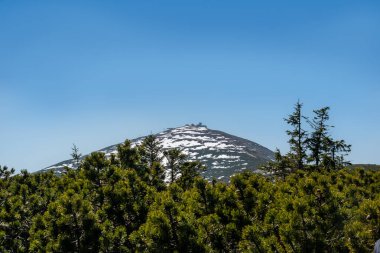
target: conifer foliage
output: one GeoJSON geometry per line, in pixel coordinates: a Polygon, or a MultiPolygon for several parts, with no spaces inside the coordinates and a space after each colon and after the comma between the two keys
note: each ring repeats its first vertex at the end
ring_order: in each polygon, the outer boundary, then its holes
{"type": "Polygon", "coordinates": [[[200,162],[190,161],[178,150],[163,152],[153,136],[149,137],[140,146],[132,147],[129,140],[119,146],[117,155],[107,157],[102,153],[94,153],[84,158],[77,170],[67,170],[61,175],[56,175],[52,172],[30,174],[26,170],[14,176],[14,170],[0,166],[0,252],[371,252],[375,241],[380,238],[380,171],[357,169],[344,169],[340,151],[347,152],[347,145],[343,142],[333,140],[329,135],[326,123],[328,110],[320,111],[313,120],[316,127],[310,135],[298,121],[304,119],[301,114],[302,105],[298,103],[288,122],[293,128],[289,131],[291,150],[286,156],[280,153],[270,165],[282,179],[247,172],[234,175],[228,183],[214,181],[208,182],[200,176],[204,168],[200,162]],[[165,175],[164,167],[169,168],[170,173],[165,175]]]}
{"type": "Polygon", "coordinates": [[[286,155],[281,155],[281,151],[277,149],[275,153],[275,160],[262,167],[263,169],[275,176],[285,177],[296,170],[334,170],[341,169],[350,163],[344,159],[351,150],[351,145],[346,144],[345,140],[335,140],[331,135],[332,126],[328,124],[330,107],[325,107],[313,111],[314,115],[311,120],[302,114],[303,104],[298,101],[294,107],[294,112],[283,120],[291,127],[286,132],[289,137],[288,141],[290,150],[286,155]],[[304,126],[305,121],[308,125],[310,133],[304,126]]]}
{"type": "Polygon", "coordinates": [[[292,168],[303,169],[305,165],[305,161],[307,157],[306,151],[308,142],[308,138],[307,133],[304,129],[303,121],[304,117],[302,114],[302,109],[303,105],[298,101],[294,108],[294,112],[290,115],[285,120],[288,125],[292,127],[292,130],[287,130],[286,134],[290,137],[289,142],[291,152],[289,153],[289,157],[293,163],[292,168]]]}
{"type": "Polygon", "coordinates": [[[71,155],[73,160],[74,160],[76,166],[80,165],[79,164],[80,159],[82,155],[79,151],[79,148],[74,144],[73,143],[72,151],[71,155]]]}

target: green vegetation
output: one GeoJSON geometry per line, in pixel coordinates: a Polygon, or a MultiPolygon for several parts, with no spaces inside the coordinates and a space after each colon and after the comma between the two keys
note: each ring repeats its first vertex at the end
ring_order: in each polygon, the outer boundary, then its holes
{"type": "Polygon", "coordinates": [[[362,168],[370,170],[380,170],[380,165],[372,164],[354,164],[350,165],[347,167],[355,169],[356,168],[362,168]]]}
{"type": "Polygon", "coordinates": [[[351,164],[343,158],[351,151],[351,145],[346,144],[344,140],[336,140],[330,135],[330,131],[333,126],[328,125],[330,107],[324,107],[314,111],[314,116],[311,120],[307,117],[303,116],[302,111],[303,105],[298,101],[294,108],[294,112],[285,119],[286,123],[292,128],[286,132],[289,137],[288,142],[290,146],[290,150],[288,154],[284,155],[277,149],[275,153],[275,161],[269,163],[263,167],[263,170],[269,171],[271,175],[280,177],[284,179],[288,175],[298,170],[310,171],[329,171],[342,169],[351,164]],[[304,121],[307,122],[311,132],[309,133],[304,127],[304,121]]]}
{"type": "Polygon", "coordinates": [[[332,148],[325,143],[325,132],[319,134],[320,145],[314,140],[313,151],[317,150],[316,145],[324,146],[317,152],[309,152],[308,135],[296,124],[290,123],[296,130],[288,132],[292,139],[290,153],[284,156],[278,152],[276,161],[267,166],[271,172],[278,171],[287,173],[272,173],[270,177],[248,172],[235,175],[228,184],[216,181],[208,182],[199,175],[205,168],[198,162],[189,161],[177,150],[165,152],[164,156],[170,162],[164,165],[160,156],[161,148],[154,136],[149,136],[139,147],[131,147],[129,140],[118,147],[118,155],[107,158],[103,153],[93,153],[84,159],[77,170],[67,169],[63,175],[57,176],[52,172],[32,174],[25,171],[13,176],[14,171],[0,166],[0,252],[371,252],[375,241],[380,238],[380,171],[357,169],[344,169],[342,157],[333,155],[332,148]],[[169,183],[164,183],[165,171],[169,171],[169,183]]]}

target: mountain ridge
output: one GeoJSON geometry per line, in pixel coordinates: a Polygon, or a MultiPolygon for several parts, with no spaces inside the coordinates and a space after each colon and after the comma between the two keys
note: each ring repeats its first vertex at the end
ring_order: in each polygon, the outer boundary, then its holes
{"type": "MultiPolygon", "coordinates": [[[[154,134],[158,139],[164,150],[172,148],[180,148],[182,152],[186,154],[189,160],[200,160],[208,169],[202,174],[206,179],[210,180],[214,178],[219,180],[228,181],[230,176],[234,174],[245,170],[249,170],[260,173],[259,166],[273,159],[275,154],[266,147],[252,141],[218,130],[209,129],[206,125],[200,124],[188,124],[174,128],[169,128],[161,132],[154,134]]],[[[69,159],[47,167],[41,171],[53,170],[58,174],[62,173],[65,167],[75,168],[77,167],[73,159],[69,159]]],[[[96,152],[104,152],[107,157],[117,153],[117,146],[120,143],[100,149],[96,152]]],[[[132,146],[139,145],[146,136],[142,136],[131,140],[132,146]]],[[[83,155],[80,160],[85,158],[88,155],[83,155]]]]}

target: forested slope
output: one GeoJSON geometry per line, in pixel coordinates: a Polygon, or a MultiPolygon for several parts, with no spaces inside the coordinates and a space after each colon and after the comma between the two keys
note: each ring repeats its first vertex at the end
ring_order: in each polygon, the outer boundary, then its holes
{"type": "Polygon", "coordinates": [[[380,172],[360,169],[352,170],[342,170],[327,173],[298,171],[282,180],[273,180],[258,174],[245,173],[234,176],[229,184],[221,182],[209,182],[200,177],[192,177],[195,172],[192,168],[168,186],[157,177],[151,177],[132,168],[125,168],[126,164],[118,159],[109,161],[99,154],[92,154],[77,171],[71,170],[61,177],[52,173],[30,174],[25,172],[9,178],[3,171],[0,183],[0,252],[174,252],[272,252],[370,252],[374,243],[380,236],[380,172]]]}
{"type": "Polygon", "coordinates": [[[0,166],[0,252],[371,252],[375,241],[380,238],[380,170],[346,168],[345,153],[351,148],[341,140],[334,140],[328,133],[326,122],[328,109],[317,110],[312,122],[313,129],[310,134],[302,128],[301,104],[298,103],[287,121],[293,127],[287,132],[290,137],[290,152],[284,155],[277,151],[275,160],[263,167],[268,173],[264,175],[248,172],[235,174],[228,183],[214,180],[210,181],[204,179],[200,173],[206,169],[199,161],[190,161],[177,149],[161,150],[160,144],[154,136],[148,136],[140,145],[132,147],[129,141],[117,146],[117,152],[108,157],[103,153],[93,153],[80,162],[76,170],[68,168],[59,176],[51,172],[29,174],[26,170],[12,176],[13,170],[0,166]]]}

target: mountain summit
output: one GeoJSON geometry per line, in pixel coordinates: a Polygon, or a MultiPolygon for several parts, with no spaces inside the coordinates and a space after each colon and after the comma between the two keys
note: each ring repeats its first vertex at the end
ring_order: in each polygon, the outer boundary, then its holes
{"type": "MultiPolygon", "coordinates": [[[[197,160],[202,162],[208,168],[202,175],[207,179],[216,179],[228,181],[230,176],[238,172],[249,170],[259,172],[258,167],[262,164],[274,159],[274,153],[270,150],[254,142],[216,130],[209,129],[206,125],[200,124],[190,124],[180,127],[168,129],[155,135],[161,143],[163,150],[174,148],[179,148],[187,155],[189,160],[197,160]]],[[[49,167],[42,171],[53,170],[61,174],[65,166],[75,168],[74,160],[67,160],[49,167]]],[[[98,150],[109,156],[113,153],[117,153],[117,144],[98,150]]],[[[132,140],[132,145],[139,145],[146,136],[132,140]]]]}

